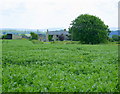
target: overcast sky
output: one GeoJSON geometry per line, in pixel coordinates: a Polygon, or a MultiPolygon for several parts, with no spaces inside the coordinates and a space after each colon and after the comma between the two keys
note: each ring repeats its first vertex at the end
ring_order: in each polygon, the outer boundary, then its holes
{"type": "Polygon", "coordinates": [[[118,27],[118,1],[120,0],[0,0],[0,28],[20,28],[37,29],[56,28],[68,28],[72,20],[73,20],[78,16],[81,14],[89,14],[97,16],[101,18],[105,23],[107,25],[110,27],[118,27]]]}

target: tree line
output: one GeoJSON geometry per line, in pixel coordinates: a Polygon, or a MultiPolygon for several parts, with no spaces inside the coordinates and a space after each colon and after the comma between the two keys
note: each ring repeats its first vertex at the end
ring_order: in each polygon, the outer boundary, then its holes
{"type": "MultiPolygon", "coordinates": [[[[93,44],[106,43],[108,41],[120,41],[120,36],[118,35],[113,35],[111,39],[109,36],[110,32],[111,32],[107,24],[106,26],[105,23],[98,17],[91,15],[87,14],[83,14],[74,19],[70,25],[72,25],[69,28],[69,40],[76,41],[80,41],[82,43],[89,44],[93,44]]],[[[37,34],[33,32],[29,33],[31,34],[31,39],[36,39],[37,41],[39,37],[38,34],[37,34]]],[[[63,41],[64,40],[64,36],[62,34],[60,37],[59,35],[59,40],[63,41]]],[[[52,40],[52,36],[49,35],[48,39],[51,40],[52,40]]],[[[6,37],[6,35],[3,35],[2,38],[5,39],[6,37]]]]}

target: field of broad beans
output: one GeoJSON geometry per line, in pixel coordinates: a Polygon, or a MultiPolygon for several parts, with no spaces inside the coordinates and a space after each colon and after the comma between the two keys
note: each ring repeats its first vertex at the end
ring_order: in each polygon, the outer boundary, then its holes
{"type": "Polygon", "coordinates": [[[26,40],[3,40],[2,43],[2,66],[3,70],[2,75],[2,92],[118,92],[118,85],[119,87],[118,80],[118,46],[114,44],[105,44],[95,45],[75,44],[55,43],[39,43],[41,42],[36,43],[26,40]]]}

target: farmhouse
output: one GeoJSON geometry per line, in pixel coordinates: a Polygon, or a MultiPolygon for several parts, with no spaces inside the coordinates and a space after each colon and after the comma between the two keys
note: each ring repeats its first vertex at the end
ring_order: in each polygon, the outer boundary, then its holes
{"type": "Polygon", "coordinates": [[[64,39],[62,40],[68,40],[69,32],[65,30],[55,31],[48,31],[47,29],[46,36],[46,41],[47,41],[51,40],[49,38],[50,36],[52,41],[60,40],[61,35],[64,39]]]}

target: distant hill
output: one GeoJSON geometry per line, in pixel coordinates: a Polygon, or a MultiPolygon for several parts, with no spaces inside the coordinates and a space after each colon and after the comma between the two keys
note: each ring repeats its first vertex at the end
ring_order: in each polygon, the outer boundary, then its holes
{"type": "MultiPolygon", "coordinates": [[[[4,30],[9,31],[7,30],[13,31],[11,30],[16,31],[29,31],[34,32],[39,31],[44,32],[48,30],[46,29],[30,29],[18,28],[0,28],[0,31],[4,30]]],[[[49,31],[62,30],[65,28],[48,28],[49,31]]]]}
{"type": "Polygon", "coordinates": [[[118,30],[118,27],[111,27],[110,29],[111,31],[115,31],[118,30]]]}
{"type": "Polygon", "coordinates": [[[30,34],[30,32],[34,32],[38,34],[43,33],[44,33],[44,32],[37,29],[0,29],[0,33],[3,34],[11,33],[12,34],[30,34]]]}

